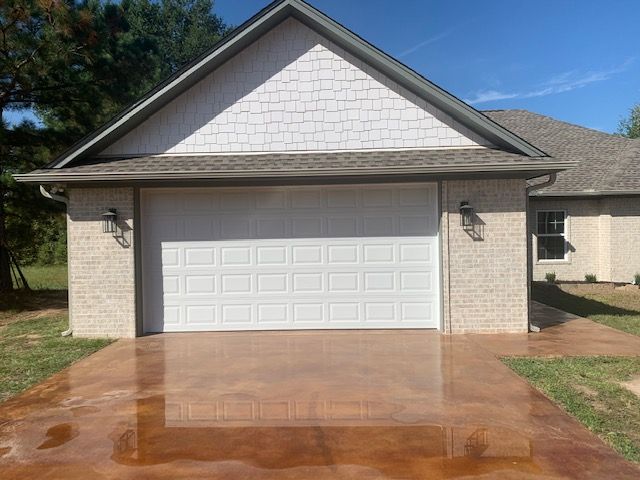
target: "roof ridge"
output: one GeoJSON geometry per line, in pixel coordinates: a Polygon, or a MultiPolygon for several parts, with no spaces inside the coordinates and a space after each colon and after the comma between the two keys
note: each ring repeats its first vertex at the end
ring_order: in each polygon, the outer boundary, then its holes
{"type": "Polygon", "coordinates": [[[536,114],[537,113],[526,109],[514,109],[504,108],[502,109],[484,109],[479,111],[484,112],[524,112],[536,114]]]}
{"type": "Polygon", "coordinates": [[[540,113],[525,109],[497,109],[495,110],[482,110],[485,112],[522,112],[536,117],[545,119],[550,120],[557,123],[561,123],[568,126],[584,130],[598,134],[616,138],[625,138],[617,134],[606,132],[575,123],[553,117],[549,115],[540,113]]]}

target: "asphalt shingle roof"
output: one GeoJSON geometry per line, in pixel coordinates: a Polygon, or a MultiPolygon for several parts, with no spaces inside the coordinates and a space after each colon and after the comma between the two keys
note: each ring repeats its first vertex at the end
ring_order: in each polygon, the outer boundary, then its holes
{"type": "Polygon", "coordinates": [[[544,195],[558,195],[564,193],[607,194],[640,192],[640,140],[626,138],[563,122],[550,117],[523,110],[493,110],[482,112],[496,122],[544,151],[549,155],[560,161],[565,160],[578,162],[577,166],[558,173],[557,182],[550,187],[536,193],[544,195]]]}
{"type": "Polygon", "coordinates": [[[42,177],[69,178],[89,177],[96,175],[110,176],[116,179],[126,176],[144,179],[158,178],[163,175],[188,176],[206,178],[256,175],[267,174],[272,176],[289,175],[309,176],[314,175],[336,175],[342,172],[383,173],[390,171],[402,173],[403,169],[412,169],[411,173],[437,173],[463,171],[474,172],[501,170],[558,170],[555,159],[548,157],[531,157],[490,148],[426,149],[297,153],[230,154],[174,156],[147,156],[131,158],[110,159],[100,158],[90,162],[58,169],[39,169],[28,175],[32,182],[42,177]]]}

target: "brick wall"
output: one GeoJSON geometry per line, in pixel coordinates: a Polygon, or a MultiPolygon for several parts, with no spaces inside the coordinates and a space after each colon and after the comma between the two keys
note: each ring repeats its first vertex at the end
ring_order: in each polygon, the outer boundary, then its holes
{"type": "Polygon", "coordinates": [[[488,143],[477,135],[434,107],[344,51],[295,19],[288,19],[230,60],[182,95],[178,97],[103,152],[107,154],[204,153],[250,151],[276,151],[467,146],[488,143]]]}
{"type": "Polygon", "coordinates": [[[578,199],[550,199],[532,197],[530,202],[529,226],[533,236],[532,246],[533,266],[533,280],[545,280],[545,274],[549,272],[555,272],[558,280],[584,280],[585,274],[592,273],[603,279],[608,275],[605,264],[601,262],[600,249],[601,241],[600,237],[601,225],[606,226],[607,218],[601,218],[601,204],[599,199],[586,200],[578,199]],[[537,210],[565,210],[567,215],[565,226],[567,230],[568,249],[567,260],[550,261],[538,262],[537,257],[537,241],[535,233],[537,232],[536,215],[537,210]]]}
{"type": "Polygon", "coordinates": [[[70,189],[69,194],[68,221],[69,269],[69,296],[73,334],[79,337],[134,337],[136,332],[135,323],[135,297],[133,236],[134,194],[132,188],[97,188],[95,189],[70,189]],[[101,213],[110,208],[117,208],[119,232],[122,236],[117,238],[102,232],[101,213]]]}
{"type": "Polygon", "coordinates": [[[640,197],[605,197],[589,199],[531,198],[529,220],[535,243],[535,214],[537,210],[565,210],[567,214],[567,238],[569,249],[566,261],[538,262],[535,247],[532,251],[533,259],[533,280],[544,280],[546,272],[555,272],[559,280],[583,281],[586,273],[595,273],[599,281],[631,282],[635,273],[640,272],[640,197]]]}
{"type": "Polygon", "coordinates": [[[527,332],[528,320],[526,242],[526,199],[525,184],[523,180],[504,179],[506,180],[456,181],[442,182],[442,225],[444,309],[445,333],[462,333],[527,332]],[[467,232],[460,225],[459,207],[462,201],[468,201],[476,210],[476,225],[473,232],[467,232]]]}
{"type": "Polygon", "coordinates": [[[632,282],[635,274],[640,272],[640,197],[612,197],[605,200],[611,224],[609,242],[611,280],[618,282],[632,282]]]}
{"type": "MultiPolygon", "coordinates": [[[[525,186],[523,180],[485,180],[481,181],[442,181],[442,238],[443,252],[444,330],[449,333],[480,332],[522,332],[527,330],[526,239],[525,228],[525,186]],[[477,225],[473,234],[464,231],[460,225],[459,208],[461,201],[469,201],[476,209],[477,225]]],[[[72,189],[69,193],[69,243],[70,303],[73,313],[72,324],[75,336],[135,337],[135,297],[133,235],[133,188],[104,188],[100,189],[72,189]],[[124,239],[103,233],[100,214],[108,208],[116,208],[119,216],[119,227],[124,230],[124,239]]]]}

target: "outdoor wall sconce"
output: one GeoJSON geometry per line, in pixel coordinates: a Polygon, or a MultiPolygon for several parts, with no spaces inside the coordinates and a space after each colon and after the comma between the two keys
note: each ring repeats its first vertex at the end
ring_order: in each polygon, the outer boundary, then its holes
{"type": "Polygon", "coordinates": [[[103,233],[111,233],[116,237],[117,227],[117,211],[114,209],[110,209],[101,214],[103,225],[103,233]]]}
{"type": "Polygon", "coordinates": [[[464,230],[472,230],[474,226],[474,220],[475,214],[474,209],[467,201],[463,201],[460,205],[460,217],[461,225],[464,230]]]}

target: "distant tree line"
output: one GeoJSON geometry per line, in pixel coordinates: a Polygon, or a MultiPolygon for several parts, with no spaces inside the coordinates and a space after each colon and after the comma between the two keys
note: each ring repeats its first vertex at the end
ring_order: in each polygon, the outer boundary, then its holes
{"type": "Polygon", "coordinates": [[[630,138],[640,138],[640,103],[631,108],[627,116],[621,120],[619,124],[618,133],[623,136],[630,138]]]}
{"type": "Polygon", "coordinates": [[[112,117],[159,82],[218,41],[230,29],[213,10],[213,0],[128,0],[103,2],[98,0],[0,0],[0,291],[10,290],[12,286],[10,270],[12,258],[23,264],[65,262],[66,258],[65,222],[62,207],[41,197],[36,188],[16,183],[10,175],[41,167],[70,145],[112,117]],[[9,112],[33,112],[39,120],[10,124],[5,116],[9,112]]]}

